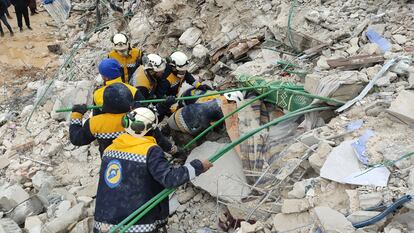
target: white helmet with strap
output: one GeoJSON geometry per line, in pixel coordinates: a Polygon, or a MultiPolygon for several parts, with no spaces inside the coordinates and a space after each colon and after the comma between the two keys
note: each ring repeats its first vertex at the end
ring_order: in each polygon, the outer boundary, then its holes
{"type": "Polygon", "coordinates": [[[114,49],[118,51],[120,51],[128,49],[128,44],[129,40],[127,36],[126,35],[122,33],[117,33],[119,34],[115,34],[112,39],[112,43],[114,44],[114,49]]]}
{"type": "Polygon", "coordinates": [[[151,69],[155,71],[155,72],[159,72],[165,70],[166,66],[164,59],[162,59],[159,55],[155,54],[149,54],[143,57],[144,70],[147,70],[151,69]]]}
{"type": "Polygon", "coordinates": [[[133,110],[127,113],[122,119],[122,125],[125,129],[127,133],[135,137],[142,137],[146,135],[149,131],[154,129],[157,127],[158,123],[158,119],[156,115],[152,110],[148,108],[141,107],[133,110]]]}
{"type": "Polygon", "coordinates": [[[173,53],[170,55],[170,64],[174,67],[179,71],[187,71],[189,62],[188,59],[188,57],[182,52],[178,51],[173,53]]]}
{"type": "Polygon", "coordinates": [[[234,91],[234,92],[225,93],[224,96],[227,100],[232,101],[238,102],[243,101],[244,97],[242,93],[243,92],[238,91],[234,91]]]}

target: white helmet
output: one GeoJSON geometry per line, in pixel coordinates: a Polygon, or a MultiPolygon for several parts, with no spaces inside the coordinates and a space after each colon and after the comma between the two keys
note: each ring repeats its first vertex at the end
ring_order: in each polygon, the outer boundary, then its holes
{"type": "Polygon", "coordinates": [[[178,71],[187,71],[188,67],[188,58],[183,52],[177,51],[170,55],[170,64],[175,67],[178,71]]]}
{"type": "Polygon", "coordinates": [[[233,92],[225,93],[224,96],[227,100],[232,101],[239,102],[243,100],[244,98],[243,94],[241,94],[243,93],[239,91],[235,91],[233,92]]]}
{"type": "Polygon", "coordinates": [[[158,119],[155,113],[151,110],[149,108],[139,107],[127,113],[122,119],[122,125],[125,129],[127,133],[135,137],[142,137],[146,135],[149,131],[157,127],[158,123],[158,119]]]}
{"type": "Polygon", "coordinates": [[[156,72],[159,72],[165,70],[166,66],[164,59],[162,59],[159,55],[155,54],[148,54],[148,55],[143,57],[144,70],[152,69],[153,70],[156,72]]]}
{"type": "Polygon", "coordinates": [[[114,49],[118,51],[120,51],[128,49],[128,37],[124,34],[120,33],[113,35],[112,41],[114,45],[114,49]]]}

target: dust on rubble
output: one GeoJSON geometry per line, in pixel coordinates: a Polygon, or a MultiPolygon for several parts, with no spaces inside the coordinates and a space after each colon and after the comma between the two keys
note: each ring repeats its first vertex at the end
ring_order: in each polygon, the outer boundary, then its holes
{"type": "MultiPolygon", "coordinates": [[[[13,6],[9,10],[13,18],[8,20],[15,33],[14,37],[10,37],[7,30],[5,30],[6,34],[4,38],[0,38],[0,61],[5,64],[17,67],[28,66],[35,67],[41,69],[45,69],[49,63],[53,62],[54,57],[49,54],[47,46],[55,42],[55,37],[52,32],[57,29],[46,25],[47,22],[52,20],[46,11],[42,11],[35,15],[30,17],[30,23],[33,30],[31,31],[24,26],[24,32],[19,32],[13,6]]],[[[0,81],[4,76],[0,74],[0,81]]]]}

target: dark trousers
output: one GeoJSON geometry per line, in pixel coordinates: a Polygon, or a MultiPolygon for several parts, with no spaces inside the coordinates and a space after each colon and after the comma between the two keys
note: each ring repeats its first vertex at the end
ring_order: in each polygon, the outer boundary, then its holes
{"type": "MultiPolygon", "coordinates": [[[[10,32],[13,32],[11,27],[7,20],[7,19],[5,14],[4,14],[0,16],[0,20],[4,23],[10,32]]],[[[4,32],[3,31],[1,24],[1,21],[0,23],[0,32],[4,32]]]]}
{"type": "Polygon", "coordinates": [[[22,21],[23,16],[25,20],[25,22],[27,27],[30,27],[30,22],[29,18],[28,7],[15,7],[16,14],[18,25],[18,26],[21,30],[23,26],[22,21]]]}

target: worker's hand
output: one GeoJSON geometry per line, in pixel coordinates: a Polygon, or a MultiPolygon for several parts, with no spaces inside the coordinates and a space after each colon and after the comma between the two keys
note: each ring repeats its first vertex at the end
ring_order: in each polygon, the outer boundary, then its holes
{"type": "Polygon", "coordinates": [[[204,84],[201,84],[197,89],[202,91],[213,90],[213,88],[208,85],[204,84]]]}
{"type": "Polygon", "coordinates": [[[209,160],[205,160],[203,161],[202,162],[203,168],[203,172],[204,172],[208,171],[212,166],[213,168],[213,164],[208,161],[209,160]]]}
{"type": "Polygon", "coordinates": [[[176,101],[175,97],[173,96],[167,96],[166,99],[165,103],[169,106],[173,105],[176,101]]]}
{"type": "Polygon", "coordinates": [[[87,106],[86,104],[77,104],[79,105],[74,105],[72,108],[72,112],[77,112],[83,115],[84,114],[88,111],[87,106]]]}
{"type": "Polygon", "coordinates": [[[177,146],[176,151],[173,155],[173,157],[179,159],[183,159],[185,160],[187,158],[186,153],[187,152],[183,149],[179,147],[178,148],[177,146]]]}

